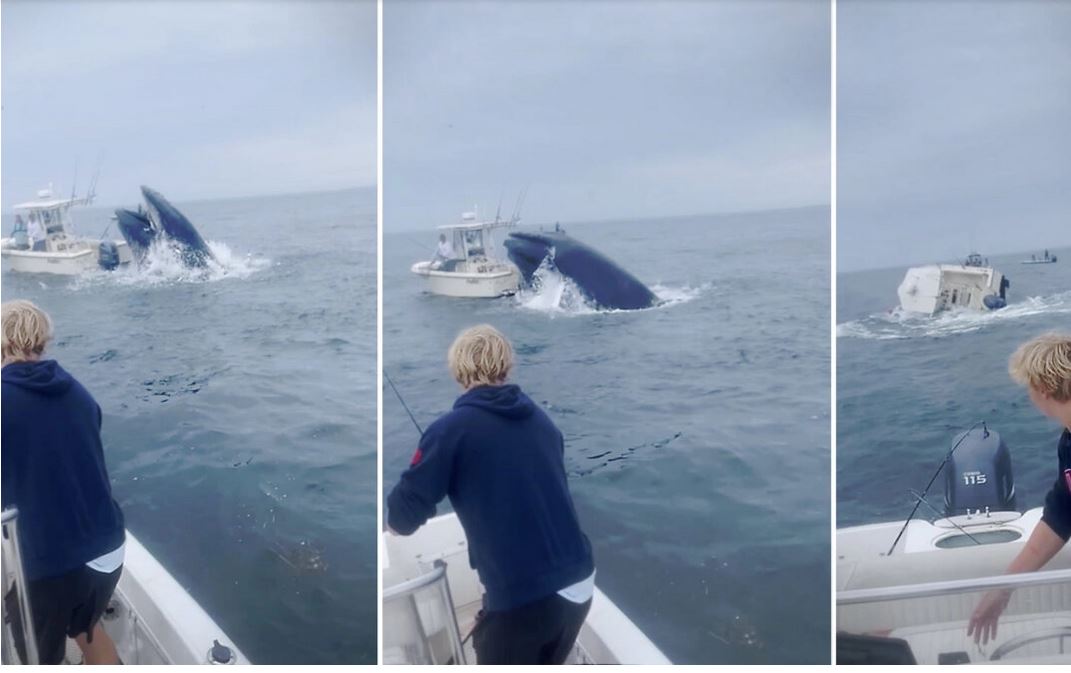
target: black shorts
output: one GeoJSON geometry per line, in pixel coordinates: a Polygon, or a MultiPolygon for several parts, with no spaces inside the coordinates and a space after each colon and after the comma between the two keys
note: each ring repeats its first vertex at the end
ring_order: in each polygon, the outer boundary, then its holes
{"type": "MultiPolygon", "coordinates": [[[[41,664],[61,664],[65,655],[66,638],[86,634],[91,641],[93,629],[106,610],[122,572],[122,566],[111,573],[103,573],[84,566],[73,571],[54,577],[29,582],[29,596],[41,664]]],[[[13,588],[5,598],[5,608],[12,622],[16,645],[20,659],[25,662],[25,649],[23,631],[19,616],[17,596],[13,588]]]]}
{"type": "Polygon", "coordinates": [[[574,645],[591,606],[591,600],[581,604],[574,603],[556,594],[509,611],[481,613],[472,635],[478,665],[497,664],[528,664],[559,665],[565,662],[574,645]]]}

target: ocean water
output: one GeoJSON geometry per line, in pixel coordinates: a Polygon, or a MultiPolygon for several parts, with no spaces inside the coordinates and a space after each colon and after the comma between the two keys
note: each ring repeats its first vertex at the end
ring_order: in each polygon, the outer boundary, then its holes
{"type": "MultiPolygon", "coordinates": [[[[581,522],[593,544],[600,587],[677,663],[829,662],[830,503],[829,208],[747,214],[590,223],[562,223],[570,234],[608,255],[653,288],[666,304],[649,310],[601,312],[583,304],[561,278],[548,278],[540,291],[503,299],[467,300],[428,295],[409,265],[433,254],[435,230],[384,234],[384,367],[423,426],[449,409],[459,390],[446,369],[446,349],[461,328],[484,321],[496,325],[512,339],[518,356],[513,377],[548,413],[566,437],[566,463],[581,522]]],[[[385,494],[406,467],[419,437],[392,390],[383,388],[385,494]]]]}
{"type": "MultiPolygon", "coordinates": [[[[915,502],[908,489],[922,490],[949,449],[955,435],[981,419],[1003,436],[1011,451],[1019,509],[1040,506],[1056,475],[1056,442],[1061,431],[1058,424],[1043,417],[1030,403],[1025,390],[1008,378],[1007,359],[1020,343],[1044,331],[1071,329],[1071,249],[1051,250],[1061,259],[1054,265],[1020,265],[1020,261],[1041,250],[989,256],[991,264],[1010,278],[1009,306],[996,312],[957,311],[930,317],[900,313],[896,291],[907,267],[838,274],[837,361],[837,521],[840,526],[906,518],[915,502]]],[[[938,479],[926,500],[941,511],[943,481],[938,479]]],[[[928,519],[936,518],[924,506],[919,514],[928,519]]]]}
{"type": "MultiPolygon", "coordinates": [[[[376,663],[376,224],[374,191],[352,191],[175,204],[193,221],[221,261],[205,273],[191,273],[159,250],[148,267],[74,278],[3,273],[3,299],[27,298],[39,304],[54,317],[56,339],[49,352],[88,387],[103,409],[103,439],[115,496],[125,512],[128,527],[256,663],[376,663]]],[[[108,227],[111,210],[97,208],[72,211],[79,232],[97,237],[108,227]]]]}

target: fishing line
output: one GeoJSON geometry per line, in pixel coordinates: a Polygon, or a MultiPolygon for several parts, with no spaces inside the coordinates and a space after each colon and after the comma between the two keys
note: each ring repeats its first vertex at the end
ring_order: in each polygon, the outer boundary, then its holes
{"type": "Polygon", "coordinates": [[[388,383],[407,413],[412,422],[422,437],[424,432],[400,393],[387,372],[384,369],[383,374],[388,383]]]}
{"type": "Polygon", "coordinates": [[[983,419],[974,423],[960,438],[952,447],[947,454],[934,473],[926,487],[922,492],[921,496],[917,497],[915,505],[896,537],[886,556],[890,556],[911,521],[914,517],[933,484],[960,444],[969,436],[970,432],[980,424],[983,426],[984,436],[988,436],[989,432],[983,419]]]}

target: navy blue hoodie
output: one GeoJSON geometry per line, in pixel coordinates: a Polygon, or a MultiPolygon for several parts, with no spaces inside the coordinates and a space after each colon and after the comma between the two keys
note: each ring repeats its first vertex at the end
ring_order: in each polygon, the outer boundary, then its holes
{"type": "Polygon", "coordinates": [[[1071,430],[1065,429],[1062,434],[1058,444],[1058,476],[1052,488],[1046,496],[1042,519],[1060,538],[1066,541],[1071,537],[1071,430]]]}
{"type": "Polygon", "coordinates": [[[581,530],[569,490],[564,465],[564,438],[545,413],[515,385],[476,387],[456,399],[453,410],[436,421],[424,432],[412,463],[388,497],[388,523],[393,530],[404,535],[411,534],[435,514],[437,503],[447,496],[467,535],[471,563],[485,588],[484,605],[488,611],[509,610],[546,597],[589,576],[594,570],[590,543],[581,530]]]}
{"type": "Polygon", "coordinates": [[[2,488],[3,507],[17,506],[19,510],[18,528],[21,551],[28,580],[59,576],[119,547],[125,539],[123,515],[113,498],[105,464],[100,433],[102,417],[100,408],[85,388],[53,360],[7,364],[2,370],[2,488]]]}

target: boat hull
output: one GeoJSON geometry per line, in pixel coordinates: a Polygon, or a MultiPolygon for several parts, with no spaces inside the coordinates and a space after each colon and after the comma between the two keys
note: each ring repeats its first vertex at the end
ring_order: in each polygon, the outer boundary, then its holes
{"type": "MultiPolygon", "coordinates": [[[[48,274],[73,276],[100,269],[99,262],[99,246],[97,241],[85,240],[80,241],[63,251],[47,252],[14,249],[6,238],[3,248],[0,252],[6,268],[14,272],[48,274]]],[[[128,265],[133,259],[130,249],[125,241],[115,241],[118,250],[120,265],[128,265]]]]}
{"type": "MultiPolygon", "coordinates": [[[[427,573],[437,560],[445,563],[453,612],[462,638],[472,631],[476,615],[482,604],[482,589],[476,571],[470,567],[466,535],[454,513],[433,518],[414,535],[402,537],[385,532],[381,538],[380,564],[383,569],[384,597],[393,588],[427,573]]],[[[590,610],[568,663],[613,664],[667,664],[671,663],[658,648],[611,600],[596,587],[590,610]]],[[[385,604],[383,628],[384,663],[406,663],[406,638],[393,631],[406,625],[404,614],[395,614],[385,604]]],[[[444,629],[441,619],[431,620],[436,612],[424,604],[418,607],[423,622],[418,630],[433,644],[434,631],[444,629]]],[[[467,663],[475,663],[475,656],[470,644],[465,656],[467,663]]]]}
{"type": "Polygon", "coordinates": [[[234,656],[234,663],[250,663],[222,629],[138,540],[128,532],[126,537],[125,558],[122,574],[107,613],[102,620],[103,627],[115,643],[121,659],[127,664],[210,664],[209,654],[215,640],[228,647],[234,656]]]}
{"type": "Polygon", "coordinates": [[[519,274],[515,268],[509,265],[497,264],[490,267],[494,270],[452,271],[444,271],[431,268],[433,263],[424,261],[414,264],[411,268],[411,272],[421,277],[424,281],[426,291],[438,295],[462,298],[495,298],[515,294],[519,286],[519,274]]]}
{"type": "Polygon", "coordinates": [[[946,310],[961,308],[983,311],[996,310],[1007,305],[1001,289],[1007,285],[1004,275],[992,268],[957,265],[931,265],[909,268],[898,290],[901,308],[908,312],[932,315],[946,310]]]}

